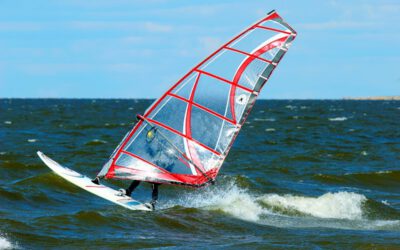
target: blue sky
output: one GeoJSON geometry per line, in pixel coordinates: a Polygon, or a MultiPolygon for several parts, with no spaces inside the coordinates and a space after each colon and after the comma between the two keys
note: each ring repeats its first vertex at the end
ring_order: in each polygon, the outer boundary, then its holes
{"type": "Polygon", "coordinates": [[[170,1],[156,0],[144,1],[112,0],[4,1],[0,2],[0,97],[139,98],[154,98],[159,96],[196,64],[215,49],[274,8],[283,18],[297,30],[298,35],[293,45],[261,94],[261,98],[339,98],[350,96],[400,95],[400,1],[395,0],[353,1],[326,0],[304,1],[170,1]]]}

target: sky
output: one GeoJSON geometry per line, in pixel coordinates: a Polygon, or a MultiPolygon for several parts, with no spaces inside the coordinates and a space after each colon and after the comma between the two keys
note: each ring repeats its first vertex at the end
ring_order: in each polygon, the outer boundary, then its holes
{"type": "Polygon", "coordinates": [[[205,57],[242,30],[274,9],[298,32],[297,38],[260,95],[264,99],[325,99],[385,95],[400,95],[400,0],[351,0],[317,0],[211,1],[175,1],[153,0],[142,1],[126,0],[45,0],[25,1],[1,0],[0,5],[0,98],[157,98],[182,76],[205,57]]]}

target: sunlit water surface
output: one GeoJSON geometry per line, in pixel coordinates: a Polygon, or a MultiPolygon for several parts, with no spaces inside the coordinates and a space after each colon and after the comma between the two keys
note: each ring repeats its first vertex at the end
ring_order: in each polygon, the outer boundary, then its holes
{"type": "MultiPolygon", "coordinates": [[[[41,150],[62,164],[91,177],[95,176],[124,135],[131,127],[137,113],[143,113],[151,100],[72,100],[56,99],[46,100],[0,99],[0,233],[0,249],[34,249],[53,248],[62,249],[89,248],[112,249],[147,248],[226,248],[230,249],[259,248],[400,248],[400,101],[258,101],[220,172],[216,185],[197,190],[165,185],[161,186],[158,210],[154,212],[130,211],[112,204],[73,186],[54,174],[40,161],[34,152],[41,150]]],[[[150,186],[144,183],[134,194],[135,198],[144,201],[150,200],[150,186]]],[[[125,188],[129,182],[111,181],[108,185],[125,188]]]]}

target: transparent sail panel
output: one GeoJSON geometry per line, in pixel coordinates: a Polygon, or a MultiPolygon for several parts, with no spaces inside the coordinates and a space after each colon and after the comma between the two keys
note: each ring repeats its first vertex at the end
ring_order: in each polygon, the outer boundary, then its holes
{"type": "Polygon", "coordinates": [[[182,82],[182,83],[175,87],[175,88],[172,92],[172,93],[180,96],[186,99],[190,99],[190,95],[193,89],[194,84],[195,84],[198,73],[196,72],[191,74],[182,82]]]}
{"type": "Polygon", "coordinates": [[[172,99],[172,97],[170,96],[165,96],[161,101],[164,103],[160,105],[160,103],[157,104],[157,102],[160,100],[156,100],[145,112],[146,115],[151,109],[153,111],[151,112],[153,116],[157,114],[162,108],[163,110],[164,105],[167,104],[170,99],[172,99]]]}
{"type": "Polygon", "coordinates": [[[168,98],[161,102],[160,104],[163,108],[149,114],[148,117],[152,119],[160,122],[182,133],[183,133],[183,126],[185,118],[185,113],[187,106],[187,102],[174,98],[168,98]]]}
{"type": "Polygon", "coordinates": [[[195,143],[191,142],[190,141],[191,147],[192,145],[191,150],[195,152],[197,158],[201,163],[202,168],[206,171],[205,172],[210,170],[214,168],[220,168],[220,165],[221,167],[223,161],[222,158],[214,154],[210,151],[202,147],[195,143]]]}
{"type": "Polygon", "coordinates": [[[290,32],[290,30],[286,27],[280,23],[276,21],[272,20],[267,20],[269,21],[265,21],[261,23],[260,22],[260,26],[268,27],[271,28],[284,31],[286,32],[290,32]]]}
{"type": "Polygon", "coordinates": [[[161,173],[161,170],[139,159],[124,153],[122,153],[116,163],[119,166],[125,167],[127,168],[134,169],[142,171],[150,172],[161,173]]]}
{"type": "Polygon", "coordinates": [[[247,67],[243,68],[240,75],[239,81],[238,81],[240,85],[245,86],[249,86],[253,90],[259,78],[262,73],[266,68],[270,64],[264,61],[262,61],[258,59],[253,59],[252,57],[252,60],[247,61],[247,67]]]}
{"type": "Polygon", "coordinates": [[[233,51],[227,50],[222,50],[213,57],[205,64],[200,69],[208,72],[228,80],[232,81],[236,71],[237,66],[248,56],[233,51]]]}
{"type": "Polygon", "coordinates": [[[257,55],[261,58],[271,61],[273,61],[273,60],[276,56],[280,50],[281,47],[280,46],[278,47],[274,47],[270,49],[265,51],[265,52],[260,55],[257,55]]]}
{"type": "Polygon", "coordinates": [[[194,98],[194,102],[207,108],[229,119],[232,119],[229,102],[228,101],[231,85],[221,81],[215,78],[202,74],[199,79],[197,87],[195,93],[194,98]],[[210,95],[210,89],[213,92],[210,95]]]}
{"type": "Polygon", "coordinates": [[[247,105],[250,101],[251,93],[246,92],[248,91],[243,91],[242,89],[238,88],[236,88],[235,99],[235,110],[236,120],[239,121],[240,121],[243,115],[243,113],[247,105]]]}
{"type": "Polygon", "coordinates": [[[250,53],[260,46],[262,42],[266,41],[272,37],[273,37],[279,34],[278,32],[274,31],[267,30],[259,28],[254,28],[256,29],[251,30],[247,36],[230,46],[229,47],[250,53]]]}
{"type": "Polygon", "coordinates": [[[191,122],[191,127],[192,137],[206,146],[219,152],[219,153],[223,153],[223,151],[229,143],[232,138],[233,134],[236,130],[236,126],[226,122],[219,118],[214,116],[209,113],[195,107],[192,109],[191,122]]]}
{"type": "Polygon", "coordinates": [[[163,128],[156,126],[145,125],[143,129],[130,144],[125,150],[159,167],[164,169],[169,172],[183,174],[191,174],[191,170],[189,166],[189,163],[182,154],[184,151],[183,141],[182,137],[163,128]]]}

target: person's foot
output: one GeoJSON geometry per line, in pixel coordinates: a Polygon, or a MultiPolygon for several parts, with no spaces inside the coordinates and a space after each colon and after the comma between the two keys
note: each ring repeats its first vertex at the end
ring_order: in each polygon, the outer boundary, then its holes
{"type": "Polygon", "coordinates": [[[96,178],[92,180],[92,183],[99,185],[100,185],[100,179],[101,178],[97,177],[96,178]]]}
{"type": "Polygon", "coordinates": [[[117,195],[118,196],[123,196],[127,195],[127,193],[125,189],[119,189],[117,195]]]}
{"type": "Polygon", "coordinates": [[[155,210],[155,205],[152,203],[144,203],[144,205],[148,208],[152,210],[155,210]]]}
{"type": "Polygon", "coordinates": [[[157,200],[152,200],[150,203],[150,204],[152,208],[152,210],[155,210],[155,205],[156,207],[157,200]]]}

